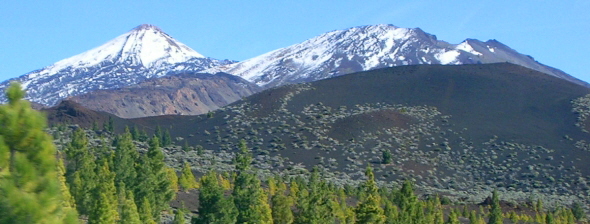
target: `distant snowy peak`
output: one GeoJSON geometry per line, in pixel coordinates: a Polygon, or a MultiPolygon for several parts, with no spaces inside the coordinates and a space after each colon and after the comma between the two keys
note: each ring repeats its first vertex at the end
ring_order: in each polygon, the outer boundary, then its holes
{"type": "Polygon", "coordinates": [[[422,64],[469,64],[482,63],[509,62],[531,68],[581,84],[586,84],[556,69],[540,64],[530,57],[520,54],[512,49],[494,40],[484,42],[468,39],[457,45],[438,40],[436,36],[429,34],[418,28],[402,28],[391,25],[373,25],[354,27],[349,29],[332,31],[294,45],[276,50],[241,62],[210,69],[206,72],[224,72],[240,76],[260,86],[271,87],[294,83],[313,81],[350,73],[392,66],[422,64]]]}
{"type": "MultiPolygon", "coordinates": [[[[205,57],[194,50],[176,40],[154,25],[145,24],[137,27],[126,33],[115,38],[100,46],[85,52],[57,62],[44,68],[24,75],[13,80],[20,81],[27,90],[28,97],[31,101],[47,105],[53,105],[62,99],[97,89],[112,89],[132,85],[149,78],[160,77],[168,74],[188,71],[193,72],[199,71],[216,66],[228,64],[234,62],[226,60],[222,61],[205,57]]],[[[0,84],[0,90],[5,88],[10,80],[0,84]]]]}
{"type": "Polygon", "coordinates": [[[94,66],[106,61],[115,62],[121,62],[148,67],[158,66],[165,63],[170,64],[187,61],[192,58],[204,58],[204,56],[185,45],[177,41],[164,32],[159,28],[153,25],[143,24],[124,34],[98,47],[75,56],[60,61],[46,68],[48,73],[56,72],[69,67],[73,68],[94,66]]]}

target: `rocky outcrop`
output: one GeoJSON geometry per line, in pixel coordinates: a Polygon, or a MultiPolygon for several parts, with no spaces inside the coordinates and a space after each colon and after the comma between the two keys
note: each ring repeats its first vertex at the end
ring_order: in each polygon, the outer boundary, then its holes
{"type": "Polygon", "coordinates": [[[85,107],[95,110],[111,113],[123,118],[136,118],[140,117],[175,114],[176,115],[194,115],[203,114],[234,102],[259,91],[259,87],[239,77],[223,73],[218,73],[214,75],[208,74],[181,74],[166,76],[161,78],[151,79],[135,85],[119,89],[111,90],[104,90],[96,91],[69,98],[72,100],[81,104],[85,107]]]}

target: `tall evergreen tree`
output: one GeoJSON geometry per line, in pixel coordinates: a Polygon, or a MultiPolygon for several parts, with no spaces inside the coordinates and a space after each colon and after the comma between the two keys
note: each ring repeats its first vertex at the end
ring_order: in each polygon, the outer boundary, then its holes
{"type": "Polygon", "coordinates": [[[555,224],[556,222],[554,216],[552,212],[547,212],[545,221],[546,224],[555,224]]]}
{"type": "Polygon", "coordinates": [[[92,124],[92,129],[90,129],[96,133],[98,130],[99,132],[99,128],[98,125],[96,121],[93,121],[92,124]]]}
{"type": "Polygon", "coordinates": [[[275,178],[271,177],[270,176],[267,180],[268,190],[268,192],[271,197],[275,195],[277,190],[277,184],[275,178]]]}
{"type": "Polygon", "coordinates": [[[211,223],[230,224],[236,223],[238,212],[231,198],[225,198],[224,191],[220,185],[215,172],[210,172],[201,178],[199,197],[199,215],[195,220],[195,224],[207,224],[211,223]]]}
{"type": "Polygon", "coordinates": [[[191,149],[189,145],[188,146],[188,141],[186,140],[185,139],[184,144],[182,147],[182,150],[186,152],[190,151],[191,149]]]}
{"type": "Polygon", "coordinates": [[[293,201],[294,202],[298,201],[298,197],[297,196],[299,193],[300,187],[299,189],[299,184],[297,184],[297,182],[292,179],[289,184],[289,196],[293,201]]]}
{"type": "Polygon", "coordinates": [[[298,212],[295,216],[295,223],[331,223],[334,219],[334,215],[331,209],[331,198],[333,197],[326,182],[320,179],[319,171],[318,167],[314,167],[310,176],[309,181],[305,189],[299,189],[297,207],[298,212]]]}
{"type": "Polygon", "coordinates": [[[267,201],[268,197],[262,188],[260,182],[256,176],[249,172],[252,157],[247,147],[246,143],[243,139],[240,143],[240,151],[236,158],[236,168],[238,171],[238,176],[236,177],[235,184],[233,191],[233,197],[235,205],[239,213],[237,219],[238,223],[272,223],[272,215],[270,207],[267,201]]]}
{"type": "Polygon", "coordinates": [[[239,150],[238,154],[236,155],[234,163],[238,172],[238,173],[249,170],[252,162],[253,160],[252,156],[249,150],[248,149],[246,141],[244,139],[240,140],[238,148],[239,150]]]}
{"type": "Polygon", "coordinates": [[[157,139],[161,142],[162,140],[163,132],[160,126],[158,125],[157,125],[154,132],[154,137],[159,138],[157,139]]]}
{"type": "Polygon", "coordinates": [[[469,215],[469,224],[480,224],[480,219],[475,211],[471,211],[469,215]]]}
{"type": "Polygon", "coordinates": [[[408,223],[410,222],[415,223],[419,223],[424,222],[425,217],[424,215],[424,211],[422,208],[422,204],[414,193],[413,185],[410,181],[406,180],[403,184],[401,188],[397,191],[393,193],[394,197],[394,201],[396,205],[400,208],[400,215],[398,221],[402,223],[408,223]]]}
{"type": "Polygon", "coordinates": [[[237,176],[233,193],[234,202],[239,212],[238,219],[238,223],[272,223],[272,216],[270,207],[267,201],[268,197],[262,188],[259,181],[253,174],[247,173],[242,173],[237,176]]]}
{"type": "Polygon", "coordinates": [[[149,160],[145,154],[144,155],[140,155],[136,163],[137,179],[134,194],[136,198],[136,204],[140,204],[142,199],[147,199],[151,207],[152,214],[151,215],[154,220],[157,221],[156,218],[159,217],[160,209],[155,207],[156,199],[156,184],[157,180],[156,180],[151,167],[149,163],[149,160]]]}
{"type": "MultiPolygon", "coordinates": [[[[175,195],[175,191],[172,186],[173,182],[177,182],[176,178],[173,179],[169,178],[166,163],[165,165],[164,158],[165,158],[164,154],[160,148],[158,138],[152,138],[149,142],[149,146],[147,154],[148,163],[150,168],[150,176],[149,178],[153,180],[153,199],[152,204],[154,212],[157,213],[155,216],[156,221],[159,221],[159,213],[164,209],[168,208],[170,202],[175,195]]],[[[196,185],[196,179],[195,182],[196,185]]]]}
{"type": "Polygon", "coordinates": [[[57,169],[58,179],[60,183],[60,186],[61,192],[63,196],[63,207],[75,209],[76,207],[75,199],[72,196],[68,186],[67,187],[65,176],[65,167],[62,159],[58,159],[57,164],[57,169]]]}
{"type": "Polygon", "coordinates": [[[103,122],[103,127],[104,131],[111,133],[114,133],[114,121],[112,117],[110,116],[109,115],[108,121],[104,123],[103,122]]]}
{"type": "Polygon", "coordinates": [[[172,143],[172,138],[170,134],[169,130],[165,130],[163,133],[163,135],[161,139],[161,145],[165,147],[166,146],[170,146],[172,143]]]}
{"type": "Polygon", "coordinates": [[[185,209],[183,208],[178,208],[175,212],[174,220],[173,220],[172,224],[185,224],[185,219],[184,214],[185,214],[183,210],[185,209]]]}
{"type": "MultiPolygon", "coordinates": [[[[398,213],[399,213],[398,209],[391,201],[387,200],[385,201],[384,214],[386,217],[385,223],[391,224],[396,222],[398,219],[398,213]]],[[[434,223],[436,222],[431,222],[434,223]]]]}
{"type": "MultiPolygon", "coordinates": [[[[170,182],[170,189],[171,189],[173,193],[175,193],[179,191],[178,177],[174,168],[168,167],[166,167],[166,177],[170,182]]],[[[173,196],[174,198],[174,195],[173,196]]]]}
{"type": "Polygon", "coordinates": [[[535,211],[539,212],[543,212],[544,208],[543,210],[543,203],[541,199],[538,199],[535,204],[534,206],[535,210],[535,211]]]}
{"type": "Polygon", "coordinates": [[[93,205],[92,198],[92,191],[97,185],[95,157],[90,152],[88,148],[88,141],[85,132],[81,129],[77,129],[72,135],[71,141],[66,148],[66,156],[68,163],[66,170],[66,177],[70,187],[70,191],[76,202],[78,211],[82,214],[88,215],[93,205]]]}
{"type": "Polygon", "coordinates": [[[196,180],[191,168],[190,164],[187,162],[185,162],[181,172],[181,176],[179,177],[178,182],[179,185],[185,192],[191,190],[191,189],[195,189],[199,187],[199,185],[196,180]]]}
{"type": "Polygon", "coordinates": [[[110,171],[108,163],[104,161],[97,169],[97,173],[96,178],[100,179],[102,183],[96,185],[92,192],[92,199],[93,205],[88,215],[88,224],[100,224],[113,223],[119,219],[118,208],[118,201],[115,193],[117,192],[114,183],[115,175],[110,171]]]}
{"type": "Polygon", "coordinates": [[[114,205],[109,203],[109,197],[106,193],[102,192],[98,193],[97,197],[95,201],[95,209],[90,212],[88,219],[88,224],[111,224],[116,222],[118,215],[116,209],[114,205]]]}
{"type": "Polygon", "coordinates": [[[449,214],[449,216],[446,222],[444,223],[447,224],[458,224],[460,223],[458,218],[458,214],[455,211],[451,211],[449,214]]]}
{"type": "Polygon", "coordinates": [[[0,106],[0,145],[0,223],[77,223],[77,215],[75,210],[64,206],[63,197],[58,178],[57,167],[55,156],[56,151],[51,138],[44,130],[46,123],[44,116],[39,112],[33,110],[27,101],[22,100],[25,94],[19,83],[13,83],[6,89],[6,96],[8,100],[8,104],[0,106]]]}
{"type": "Polygon", "coordinates": [[[277,224],[289,224],[293,223],[294,219],[293,213],[291,207],[293,203],[291,198],[285,195],[286,187],[287,186],[283,183],[278,184],[276,193],[272,197],[272,214],[273,222],[277,224]]]}
{"type": "Polygon", "coordinates": [[[120,219],[119,223],[124,224],[142,224],[139,214],[138,209],[135,202],[133,192],[131,191],[125,191],[123,188],[124,195],[121,199],[121,204],[120,219]]]}
{"type": "Polygon", "coordinates": [[[440,224],[444,223],[444,218],[440,197],[438,196],[432,198],[426,202],[426,208],[427,214],[425,218],[427,223],[440,224]]]}
{"type": "Polygon", "coordinates": [[[141,129],[140,131],[139,129],[139,139],[137,140],[144,142],[145,142],[150,139],[149,138],[149,137],[145,130],[141,129]]]}
{"type": "Polygon", "coordinates": [[[101,137],[101,141],[100,139],[101,144],[93,149],[95,151],[96,159],[99,163],[105,161],[110,165],[111,170],[114,170],[113,164],[114,160],[114,152],[110,147],[111,144],[109,142],[106,138],[101,137]]]}
{"type": "Polygon", "coordinates": [[[393,158],[391,152],[388,150],[384,150],[382,153],[382,163],[385,164],[390,164],[392,162],[393,158]]]}
{"type": "Polygon", "coordinates": [[[152,207],[149,200],[146,198],[138,198],[135,200],[139,199],[140,201],[139,214],[141,222],[145,224],[156,224],[155,220],[153,218],[153,212],[152,207]]]}
{"type": "Polygon", "coordinates": [[[582,207],[580,203],[577,202],[573,204],[572,210],[573,216],[574,216],[576,221],[580,221],[585,219],[586,217],[586,215],[583,208],[582,207]]]}
{"type": "Polygon", "coordinates": [[[385,222],[385,217],[383,209],[381,207],[381,199],[379,193],[379,189],[376,184],[372,168],[368,166],[365,173],[367,180],[363,185],[363,193],[359,203],[356,209],[356,219],[358,223],[374,223],[376,224],[385,222]]]}
{"type": "Polygon", "coordinates": [[[492,203],[489,217],[488,224],[502,224],[503,222],[503,218],[502,211],[500,205],[498,193],[496,190],[494,190],[492,196],[492,203]]]}
{"type": "Polygon", "coordinates": [[[130,132],[132,139],[136,141],[139,141],[140,135],[139,131],[135,125],[131,127],[130,132]]]}
{"type": "Polygon", "coordinates": [[[133,188],[137,184],[135,183],[137,175],[135,168],[135,162],[138,157],[138,153],[132,140],[131,135],[127,128],[125,133],[117,137],[116,144],[116,148],[113,160],[114,162],[113,166],[115,174],[116,174],[115,183],[117,185],[122,182],[129,188],[133,188]]]}

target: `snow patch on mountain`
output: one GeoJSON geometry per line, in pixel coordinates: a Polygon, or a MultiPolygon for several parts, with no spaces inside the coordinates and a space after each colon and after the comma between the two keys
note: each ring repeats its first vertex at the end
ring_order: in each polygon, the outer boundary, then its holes
{"type": "Polygon", "coordinates": [[[472,54],[475,55],[481,55],[483,54],[479,52],[474,50],[472,46],[466,41],[465,41],[456,46],[457,51],[458,50],[461,50],[472,54]]]}
{"type": "Polygon", "coordinates": [[[445,65],[450,64],[462,64],[458,61],[458,57],[460,54],[461,53],[455,50],[451,50],[449,51],[444,51],[440,53],[434,55],[434,56],[440,63],[441,64],[445,65]]]}
{"type": "Polygon", "coordinates": [[[156,26],[144,24],[100,46],[85,52],[63,60],[39,70],[34,71],[17,78],[0,83],[0,89],[4,89],[11,81],[19,81],[27,91],[27,98],[35,102],[47,105],[54,105],[61,99],[80,94],[97,89],[112,89],[135,84],[146,79],[163,76],[169,74],[189,71],[194,72],[213,67],[234,62],[226,60],[222,61],[206,57],[174,39],[156,26]]]}
{"type": "Polygon", "coordinates": [[[495,40],[484,42],[473,39],[468,39],[459,44],[452,44],[439,40],[433,35],[427,33],[418,28],[402,28],[391,25],[382,25],[361,26],[343,30],[337,30],[326,33],[300,43],[272,51],[245,61],[209,69],[204,71],[209,73],[224,72],[239,76],[260,86],[271,87],[294,83],[313,81],[356,72],[392,66],[423,64],[447,64],[451,65],[485,63],[509,62],[533,69],[583,85],[589,85],[559,70],[540,64],[530,57],[519,53],[505,45],[495,40]]]}

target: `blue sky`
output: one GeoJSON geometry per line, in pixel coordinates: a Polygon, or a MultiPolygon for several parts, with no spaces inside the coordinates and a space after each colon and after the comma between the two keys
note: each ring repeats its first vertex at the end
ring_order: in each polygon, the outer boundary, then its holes
{"type": "Polygon", "coordinates": [[[97,1],[73,1],[0,1],[0,81],[19,76],[98,46],[128,31],[138,25],[145,23],[157,25],[168,34],[206,56],[221,59],[244,60],[278,48],[289,46],[329,31],[362,25],[387,24],[410,28],[419,27],[445,41],[456,44],[467,38],[473,38],[481,40],[495,39],[525,54],[531,55],[540,62],[557,68],[590,83],[590,65],[587,60],[590,46],[590,0],[543,0],[437,1],[433,0],[337,1],[302,0],[294,1],[264,1],[260,0],[242,1],[117,1],[113,0],[97,1]]]}

